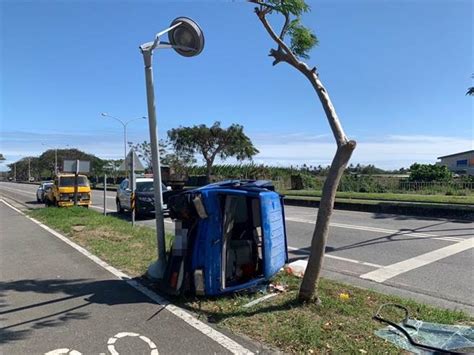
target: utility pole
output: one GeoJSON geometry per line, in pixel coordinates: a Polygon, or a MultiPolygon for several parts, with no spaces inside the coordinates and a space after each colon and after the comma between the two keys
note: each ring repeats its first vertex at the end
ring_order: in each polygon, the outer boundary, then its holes
{"type": "Polygon", "coordinates": [[[32,181],[31,180],[31,165],[30,158],[28,158],[28,182],[32,181]]]}

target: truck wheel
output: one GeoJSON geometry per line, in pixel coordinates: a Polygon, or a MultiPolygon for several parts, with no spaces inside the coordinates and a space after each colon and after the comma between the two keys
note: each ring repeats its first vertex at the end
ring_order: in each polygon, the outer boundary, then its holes
{"type": "Polygon", "coordinates": [[[118,199],[116,200],[117,212],[120,214],[124,212],[124,210],[121,205],[120,201],[118,199]]]}

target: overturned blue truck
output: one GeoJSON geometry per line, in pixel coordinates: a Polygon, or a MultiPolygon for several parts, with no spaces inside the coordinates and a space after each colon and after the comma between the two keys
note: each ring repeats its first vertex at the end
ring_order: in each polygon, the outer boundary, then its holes
{"type": "Polygon", "coordinates": [[[265,283],[282,268],[288,259],[283,197],[275,192],[271,182],[262,180],[230,180],[204,186],[197,189],[186,191],[170,198],[168,202],[169,214],[176,224],[176,231],[169,257],[162,286],[165,291],[171,294],[193,293],[199,295],[214,296],[256,288],[265,283]]]}

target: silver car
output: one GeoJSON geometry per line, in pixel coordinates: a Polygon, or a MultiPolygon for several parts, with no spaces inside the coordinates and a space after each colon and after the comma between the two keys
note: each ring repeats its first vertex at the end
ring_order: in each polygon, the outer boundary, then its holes
{"type": "Polygon", "coordinates": [[[51,189],[53,185],[53,182],[49,181],[46,181],[41,183],[36,192],[36,196],[37,202],[42,203],[45,201],[46,195],[46,194],[50,188],[51,189]]]}

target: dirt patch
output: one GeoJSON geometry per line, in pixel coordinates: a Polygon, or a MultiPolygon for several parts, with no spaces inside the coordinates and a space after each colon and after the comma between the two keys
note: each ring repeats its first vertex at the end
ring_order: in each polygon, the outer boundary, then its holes
{"type": "Polygon", "coordinates": [[[71,228],[73,232],[80,232],[84,230],[85,228],[85,226],[83,225],[74,225],[76,226],[72,226],[71,228]]]}
{"type": "Polygon", "coordinates": [[[78,230],[73,227],[72,229],[72,233],[71,237],[79,241],[86,241],[92,239],[100,239],[117,242],[123,241],[132,237],[129,235],[124,235],[114,231],[112,231],[106,227],[101,227],[94,229],[87,229],[81,228],[83,229],[78,230]]]}

